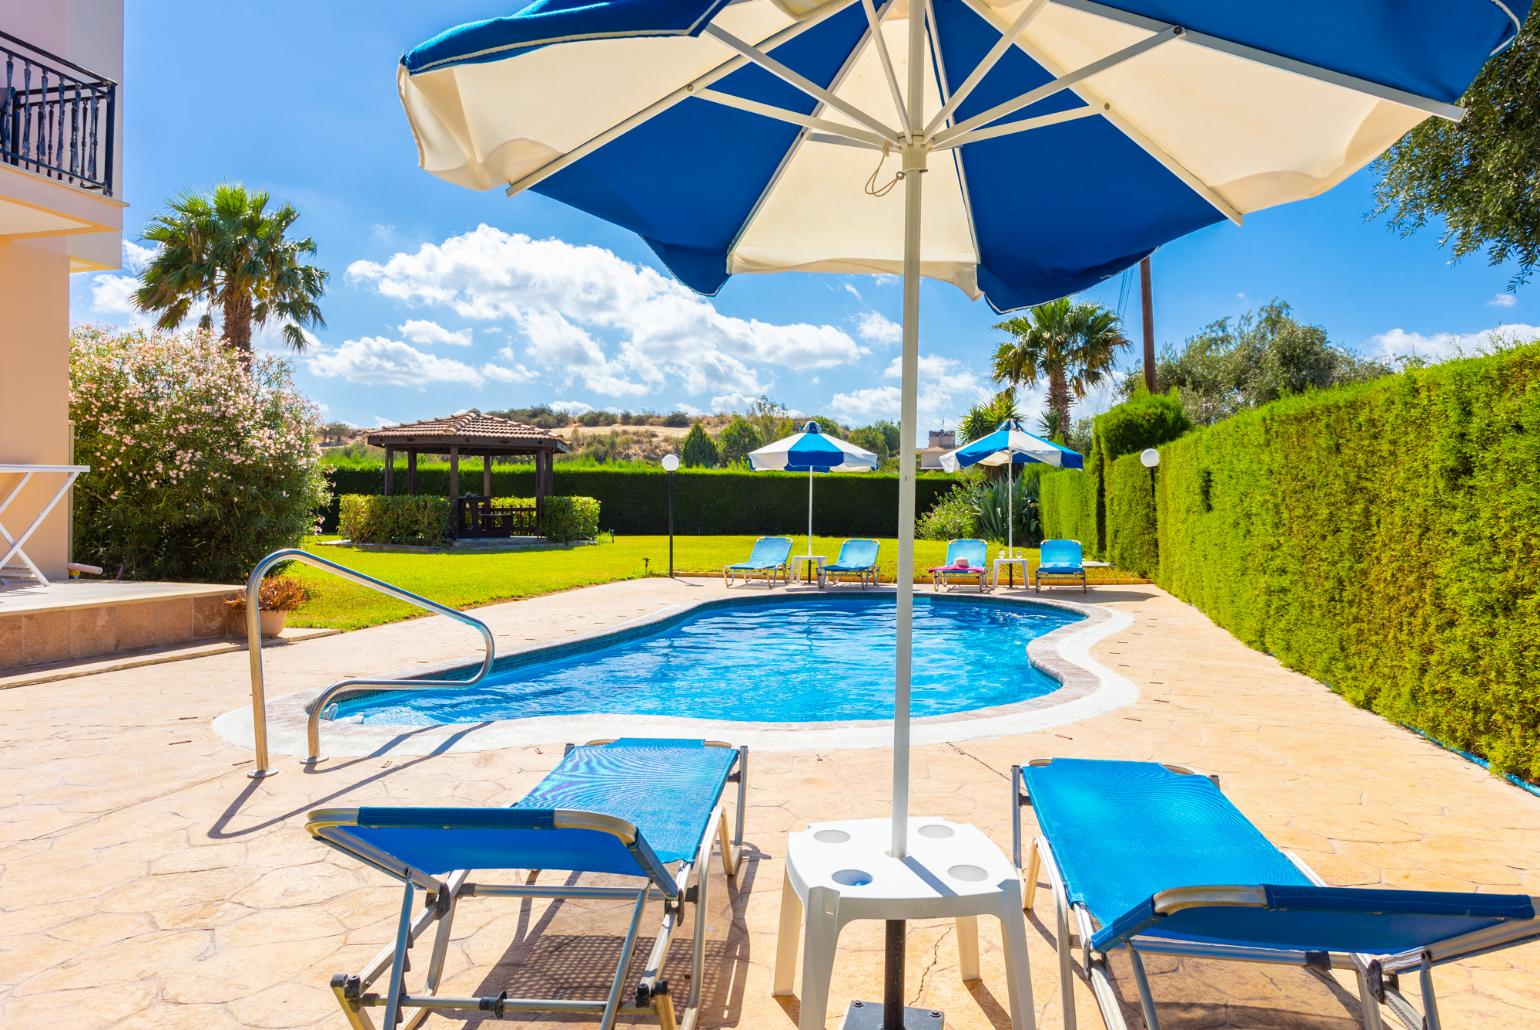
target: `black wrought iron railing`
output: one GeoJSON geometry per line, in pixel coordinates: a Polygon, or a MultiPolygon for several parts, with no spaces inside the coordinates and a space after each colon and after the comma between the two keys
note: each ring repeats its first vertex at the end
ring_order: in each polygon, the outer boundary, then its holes
{"type": "Polygon", "coordinates": [[[107,196],[112,195],[116,83],[0,30],[0,161],[107,196]]]}

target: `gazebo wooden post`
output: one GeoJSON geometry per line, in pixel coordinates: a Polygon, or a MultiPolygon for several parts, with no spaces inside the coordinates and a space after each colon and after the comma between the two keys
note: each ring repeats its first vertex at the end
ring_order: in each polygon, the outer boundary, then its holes
{"type": "Polygon", "coordinates": [[[543,520],[544,499],[548,488],[548,474],[550,455],[548,451],[541,449],[535,453],[535,502],[537,531],[543,520]]]}
{"type": "Polygon", "coordinates": [[[450,470],[449,491],[452,509],[452,523],[457,536],[463,528],[461,521],[459,470],[459,446],[451,445],[449,449],[450,470]]]}
{"type": "Polygon", "coordinates": [[[394,461],[395,453],[394,448],[386,447],[384,451],[384,494],[389,497],[394,491],[394,461]]]}
{"type": "Polygon", "coordinates": [[[416,495],[417,491],[417,459],[418,455],[416,450],[408,450],[407,455],[407,487],[409,495],[416,495]]]}
{"type": "Polygon", "coordinates": [[[489,452],[483,456],[483,487],[482,492],[483,496],[490,499],[492,495],[492,456],[489,452]]]}

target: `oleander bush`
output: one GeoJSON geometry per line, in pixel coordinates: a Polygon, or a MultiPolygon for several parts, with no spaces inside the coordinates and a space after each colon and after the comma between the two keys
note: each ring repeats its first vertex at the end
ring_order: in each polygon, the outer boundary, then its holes
{"type": "Polygon", "coordinates": [[[447,497],[416,495],[390,495],[345,494],[340,499],[340,528],[342,535],[353,543],[374,544],[402,544],[426,546],[442,545],[448,539],[452,522],[452,505],[447,497]]]}
{"type": "Polygon", "coordinates": [[[75,427],[75,460],[91,469],[74,487],[74,550],[79,559],[133,579],[241,582],[268,552],[297,544],[315,528],[315,512],[327,504],[328,491],[316,443],[321,423],[317,409],[294,389],[286,362],[264,354],[251,355],[249,366],[207,331],[176,333],[79,325],[71,332],[70,415],[75,427]]]}
{"type": "Polygon", "coordinates": [[[1455,361],[1362,384],[1275,401],[1162,446],[1158,486],[1158,582],[1241,638],[1366,708],[1490,761],[1496,771],[1540,780],[1540,705],[1536,704],[1536,670],[1540,670],[1540,343],[1485,357],[1455,361]]]}

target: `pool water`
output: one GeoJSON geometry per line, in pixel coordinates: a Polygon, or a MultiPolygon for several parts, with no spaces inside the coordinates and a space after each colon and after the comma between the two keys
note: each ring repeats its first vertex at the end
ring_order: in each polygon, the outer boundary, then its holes
{"type": "MultiPolygon", "coordinates": [[[[485,681],[463,689],[381,693],[344,701],[335,715],[339,720],[400,725],[454,724],[539,716],[623,713],[762,723],[811,722],[887,719],[893,715],[893,667],[896,636],[896,601],[890,596],[823,596],[814,598],[720,601],[648,628],[550,653],[501,661],[485,681]]],[[[1028,642],[1083,616],[1047,606],[953,597],[915,597],[912,711],[915,717],[942,715],[1020,702],[1055,691],[1060,683],[1029,664],[1025,653],[1028,642]]]]}

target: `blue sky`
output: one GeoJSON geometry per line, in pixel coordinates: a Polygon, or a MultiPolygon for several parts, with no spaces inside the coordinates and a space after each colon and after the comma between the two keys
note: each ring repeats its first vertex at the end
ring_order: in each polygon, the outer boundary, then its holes
{"type": "MultiPolygon", "coordinates": [[[[668,278],[643,244],[631,234],[532,194],[473,193],[422,173],[392,80],[401,51],[457,22],[507,11],[510,3],[377,0],[367,5],[273,0],[259,5],[158,0],[126,6],[126,272],[142,259],[137,233],[169,196],[234,179],[296,205],[332,279],[323,307],[328,321],[309,353],[295,359],[296,380],[330,417],[365,426],[437,415],[473,406],[485,409],[543,403],[656,411],[734,408],[761,392],[797,411],[826,413],[854,423],[898,415],[894,363],[900,290],[893,279],[795,274],[736,277],[714,299],[697,298],[668,278]]],[[[1252,215],[1242,229],[1224,223],[1162,248],[1155,257],[1157,340],[1176,343],[1210,321],[1280,297],[1342,345],[1360,352],[1441,356],[1477,346],[1490,329],[1540,336],[1540,297],[1532,287],[1506,293],[1512,270],[1475,258],[1453,265],[1432,229],[1405,240],[1369,220],[1373,173],[1361,173],[1323,198],[1252,215]]],[[[922,427],[950,422],[991,389],[987,370],[997,316],[948,285],[926,284],[922,302],[922,427]]],[[[76,276],[74,319],[131,323],[125,275],[76,276]]],[[[1138,338],[1138,282],[1135,274],[1106,282],[1084,296],[1124,312],[1130,337],[1138,338]]],[[[1031,413],[1042,400],[1034,390],[1022,398],[1031,413]]],[[[1107,396],[1094,396],[1081,411],[1105,406],[1107,396]]]]}

